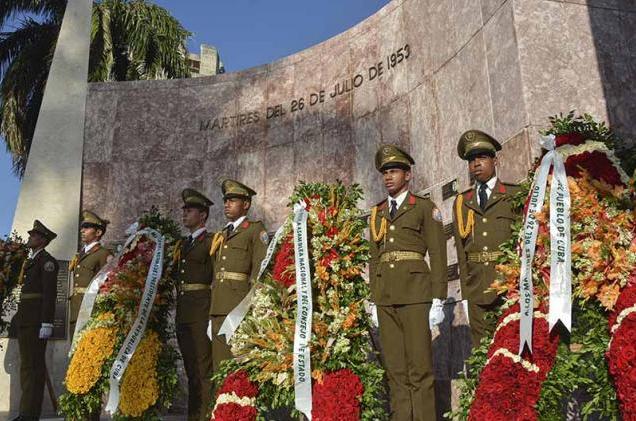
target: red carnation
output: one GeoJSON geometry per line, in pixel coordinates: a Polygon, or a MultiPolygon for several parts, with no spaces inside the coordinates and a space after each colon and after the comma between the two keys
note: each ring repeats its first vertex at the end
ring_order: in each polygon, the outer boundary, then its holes
{"type": "Polygon", "coordinates": [[[312,419],[316,421],[355,421],[359,420],[360,414],[360,400],[364,391],[364,388],[359,377],[349,369],[342,369],[337,371],[326,374],[323,378],[322,383],[315,383],[313,389],[312,412],[312,419]]]}
{"type": "Polygon", "coordinates": [[[584,143],[585,139],[583,135],[579,133],[568,133],[564,134],[555,136],[556,147],[562,146],[567,144],[570,145],[579,145],[584,143]]]}
{"type": "Polygon", "coordinates": [[[585,152],[568,157],[565,163],[566,171],[567,175],[574,177],[581,177],[581,170],[585,170],[594,179],[601,180],[611,185],[623,185],[618,171],[609,159],[606,154],[600,151],[594,151],[590,152],[585,152]]]}
{"type": "Polygon", "coordinates": [[[294,247],[291,241],[291,238],[287,238],[282,244],[274,259],[274,266],[272,270],[272,278],[278,283],[286,288],[289,287],[295,283],[295,274],[293,268],[289,268],[294,265],[295,260],[294,255],[294,247]]]}
{"type": "Polygon", "coordinates": [[[255,421],[257,414],[257,412],[255,408],[251,406],[244,406],[234,403],[223,403],[225,404],[218,405],[214,411],[212,420],[217,421],[255,421]]]}
{"type": "Polygon", "coordinates": [[[222,386],[217,393],[218,396],[224,393],[230,393],[234,392],[238,397],[246,397],[253,398],[257,396],[258,392],[258,387],[252,382],[250,380],[247,372],[241,370],[228,375],[225,379],[222,386]]]}

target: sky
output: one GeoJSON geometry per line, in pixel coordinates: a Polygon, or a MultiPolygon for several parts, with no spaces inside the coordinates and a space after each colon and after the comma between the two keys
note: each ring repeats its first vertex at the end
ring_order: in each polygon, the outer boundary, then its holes
{"type": "MultiPolygon", "coordinates": [[[[169,10],[192,35],[188,43],[189,50],[198,54],[201,43],[209,44],[217,47],[227,72],[237,71],[274,61],[319,43],[352,27],[384,6],[390,0],[327,0],[309,1],[287,0],[235,0],[231,1],[189,0],[159,0],[154,2],[169,10]]],[[[0,237],[9,234],[19,190],[19,181],[13,174],[11,168],[11,158],[0,145],[0,237]]]]}

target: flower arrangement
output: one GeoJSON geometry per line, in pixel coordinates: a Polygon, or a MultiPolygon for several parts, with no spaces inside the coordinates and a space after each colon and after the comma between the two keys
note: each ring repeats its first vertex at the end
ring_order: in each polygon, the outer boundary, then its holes
{"type": "MultiPolygon", "coordinates": [[[[71,349],[71,359],[65,381],[67,392],[60,397],[60,409],[68,420],[85,420],[90,413],[101,410],[103,394],[109,389],[109,374],[117,353],[136,319],[150,265],[156,248],[154,240],[146,234],[140,234],[118,254],[116,262],[107,273],[107,278],[100,287],[90,318],[82,330],[75,336],[71,349]]],[[[178,383],[176,368],[177,352],[172,348],[174,329],[170,321],[169,310],[173,303],[173,282],[169,277],[172,260],[171,252],[179,236],[179,226],[153,208],[139,219],[139,228],[150,227],[161,233],[165,240],[164,267],[155,300],[151,309],[145,331],[121,379],[119,406],[112,419],[124,420],[153,418],[171,405],[178,383]]]]}
{"type": "MultiPolygon", "coordinates": [[[[551,117],[551,128],[544,133],[556,135],[557,152],[564,158],[571,201],[570,214],[573,311],[574,324],[569,335],[556,329],[549,333],[545,313],[549,307],[550,263],[549,200],[536,215],[539,226],[533,266],[534,299],[533,352],[518,355],[519,339],[519,297],[521,220],[514,223],[513,238],[501,247],[503,254],[497,266],[498,276],[490,287],[507,299],[493,337],[486,338],[467,361],[469,368],[462,390],[459,409],[450,415],[456,419],[512,419],[517,420],[564,419],[565,406],[573,393],[585,393],[585,400],[580,407],[580,415],[610,419],[619,418],[616,393],[621,403],[621,412],[624,419],[631,419],[634,391],[630,368],[636,366],[636,356],[624,351],[625,338],[633,339],[636,335],[631,322],[632,290],[636,272],[636,226],[633,213],[634,181],[629,179],[611,148],[616,138],[603,123],[597,123],[589,116],[574,117],[572,112],[566,116],[551,117]]],[[[525,214],[528,206],[528,195],[534,174],[531,169],[528,179],[522,183],[522,190],[515,201],[517,208],[525,214]]]]}
{"type": "Polygon", "coordinates": [[[23,274],[23,266],[26,261],[28,254],[28,250],[26,245],[18,235],[14,233],[4,239],[0,239],[0,301],[2,304],[0,311],[0,332],[5,332],[10,323],[4,317],[17,309],[17,297],[19,294],[19,288],[16,288],[21,281],[23,274]]]}
{"type": "MultiPolygon", "coordinates": [[[[340,405],[338,419],[382,419],[384,415],[381,396],[383,391],[383,371],[377,362],[368,358],[372,351],[369,333],[370,321],[364,310],[364,301],[369,298],[369,289],[362,275],[369,258],[369,246],[364,238],[366,223],[356,204],[363,194],[357,185],[346,187],[342,184],[301,183],[290,198],[291,204],[303,202],[308,213],[308,243],[310,251],[313,298],[312,334],[310,343],[314,418],[330,420],[329,411],[335,410],[334,401],[340,405]]],[[[222,364],[220,372],[215,374],[216,384],[222,384],[233,373],[242,370],[258,388],[254,404],[260,415],[274,408],[294,408],[294,384],[293,355],[296,308],[296,286],[295,259],[292,232],[292,214],[285,222],[270,265],[256,286],[252,307],[230,341],[231,348],[235,358],[222,364]]]]}

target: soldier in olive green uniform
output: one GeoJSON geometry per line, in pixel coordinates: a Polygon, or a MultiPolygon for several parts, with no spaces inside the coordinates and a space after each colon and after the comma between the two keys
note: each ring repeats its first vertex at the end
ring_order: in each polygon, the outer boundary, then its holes
{"type": "Polygon", "coordinates": [[[106,227],[110,221],[101,218],[91,211],[84,211],[82,214],[82,221],[80,227],[80,233],[83,246],[79,252],[74,256],[69,265],[69,270],[72,274],[71,286],[69,299],[70,303],[70,326],[69,330],[71,340],[74,333],[78,315],[84,295],[91,281],[104,265],[110,260],[112,256],[111,252],[100,243],[102,237],[106,231],[106,227]]]}
{"type": "Polygon", "coordinates": [[[21,386],[20,415],[16,420],[26,421],[39,419],[43,397],[46,371],[45,362],[45,351],[47,340],[52,335],[54,314],[57,289],[58,262],[44,249],[57,235],[47,228],[40,221],[35,220],[32,231],[30,230],[27,245],[31,250],[31,254],[25,263],[21,293],[17,312],[15,316],[20,356],[20,378],[21,386]]]}
{"type": "Polygon", "coordinates": [[[501,253],[498,248],[503,243],[509,240],[512,234],[511,225],[516,217],[511,207],[511,198],[520,190],[517,185],[505,183],[497,178],[495,167],[497,162],[495,155],[502,147],[494,138],[478,130],[470,130],[462,135],[457,146],[459,157],[469,162],[469,170],[475,181],[475,185],[457,196],[454,206],[454,235],[460,271],[462,297],[468,300],[469,318],[473,347],[478,346],[481,339],[488,331],[494,328],[493,321],[487,322],[484,317],[487,311],[495,309],[499,303],[497,295],[493,292],[485,292],[496,278],[495,264],[501,253]]]}
{"type": "Polygon", "coordinates": [[[445,299],[447,294],[446,241],[443,230],[441,213],[431,200],[417,196],[408,190],[413,160],[407,153],[395,146],[389,145],[380,148],[376,155],[376,167],[382,174],[389,197],[373,208],[370,221],[371,245],[370,277],[372,298],[377,306],[380,338],[384,364],[389,382],[391,405],[391,419],[395,421],[430,420],[436,417],[432,358],[431,335],[429,328],[429,317],[439,322],[443,317],[441,300],[445,299]],[[428,253],[430,267],[424,259],[428,253]]]}
{"type": "Polygon", "coordinates": [[[176,266],[177,296],[176,327],[178,341],[188,379],[188,421],[210,419],[206,416],[210,397],[211,357],[211,344],[206,332],[210,303],[210,287],[213,276],[213,261],[210,255],[211,245],[211,235],[207,232],[205,225],[212,202],[202,194],[192,189],[185,189],[182,193],[183,203],[183,223],[191,234],[179,242],[175,251],[176,266]]]}
{"type": "Polygon", "coordinates": [[[247,215],[252,199],[256,192],[243,184],[233,180],[225,180],[222,184],[222,190],[224,201],[224,212],[228,221],[224,229],[215,235],[213,242],[213,256],[215,260],[215,272],[212,290],[212,303],[210,309],[210,319],[212,339],[213,371],[217,370],[221,361],[231,358],[232,355],[224,337],[218,336],[218,332],[226,316],[246,295],[259,271],[261,262],[265,255],[268,242],[268,236],[263,222],[247,220],[247,215]]]}

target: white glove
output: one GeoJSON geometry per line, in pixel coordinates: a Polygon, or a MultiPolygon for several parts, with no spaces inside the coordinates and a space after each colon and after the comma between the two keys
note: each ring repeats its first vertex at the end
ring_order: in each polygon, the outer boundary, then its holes
{"type": "Polygon", "coordinates": [[[39,338],[42,339],[48,339],[52,336],[53,330],[53,324],[47,323],[42,323],[41,326],[39,333],[39,338]]]}
{"type": "Polygon", "coordinates": [[[206,332],[206,333],[210,340],[212,340],[212,323],[210,319],[206,332]]]}
{"type": "Polygon", "coordinates": [[[443,302],[439,299],[436,298],[432,300],[432,305],[429,314],[429,326],[431,331],[434,326],[439,324],[443,322],[444,318],[443,307],[443,302]]]}

